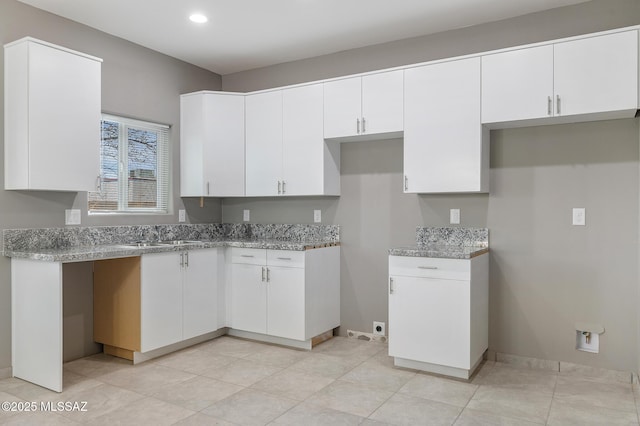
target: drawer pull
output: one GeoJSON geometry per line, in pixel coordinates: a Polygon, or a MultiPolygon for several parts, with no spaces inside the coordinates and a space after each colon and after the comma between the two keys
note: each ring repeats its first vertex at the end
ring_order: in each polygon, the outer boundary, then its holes
{"type": "Polygon", "coordinates": [[[436,270],[439,268],[435,266],[418,266],[418,269],[435,270],[436,270]]]}
{"type": "Polygon", "coordinates": [[[293,260],[289,257],[277,257],[278,260],[289,260],[287,261],[293,260]]]}
{"type": "Polygon", "coordinates": [[[242,254],[241,257],[248,258],[254,258],[254,255],[248,255],[242,254]]]}

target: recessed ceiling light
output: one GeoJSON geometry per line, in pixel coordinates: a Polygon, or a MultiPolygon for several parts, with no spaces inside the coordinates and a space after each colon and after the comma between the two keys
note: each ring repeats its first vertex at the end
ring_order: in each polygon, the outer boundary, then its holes
{"type": "Polygon", "coordinates": [[[209,20],[208,19],[205,15],[199,13],[195,13],[195,14],[190,15],[189,19],[193,22],[196,23],[205,23],[209,20]]]}

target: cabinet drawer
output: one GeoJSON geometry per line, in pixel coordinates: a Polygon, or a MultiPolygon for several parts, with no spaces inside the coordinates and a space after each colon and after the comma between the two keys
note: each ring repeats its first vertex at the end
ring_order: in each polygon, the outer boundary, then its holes
{"type": "Polygon", "coordinates": [[[270,266],[296,267],[300,268],[304,268],[305,264],[305,251],[276,250],[267,250],[267,265],[270,266]]]}
{"type": "Polygon", "coordinates": [[[266,250],[262,249],[239,248],[233,247],[231,250],[231,263],[238,264],[266,265],[266,250]]]}
{"type": "Polygon", "coordinates": [[[471,264],[470,260],[460,259],[450,259],[419,257],[397,256],[389,256],[389,275],[396,276],[425,277],[458,280],[470,280],[470,275],[471,264]]]}

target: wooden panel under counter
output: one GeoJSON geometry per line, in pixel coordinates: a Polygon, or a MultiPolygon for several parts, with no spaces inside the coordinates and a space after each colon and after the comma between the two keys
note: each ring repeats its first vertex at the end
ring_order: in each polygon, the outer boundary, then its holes
{"type": "Polygon", "coordinates": [[[104,344],[104,353],[128,359],[133,360],[133,352],[141,350],[141,321],[140,264],[140,256],[114,259],[100,260],[94,261],[94,341],[104,344]]]}

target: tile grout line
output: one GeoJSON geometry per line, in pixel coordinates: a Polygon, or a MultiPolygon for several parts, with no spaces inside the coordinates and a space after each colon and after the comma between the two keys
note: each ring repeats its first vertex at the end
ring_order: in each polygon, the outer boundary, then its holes
{"type": "Polygon", "coordinates": [[[560,367],[559,365],[557,374],[555,376],[555,380],[550,403],[549,408],[547,412],[545,423],[546,426],[549,422],[549,420],[551,412],[555,398],[555,394],[558,382],[558,380],[560,372],[560,367]]]}

